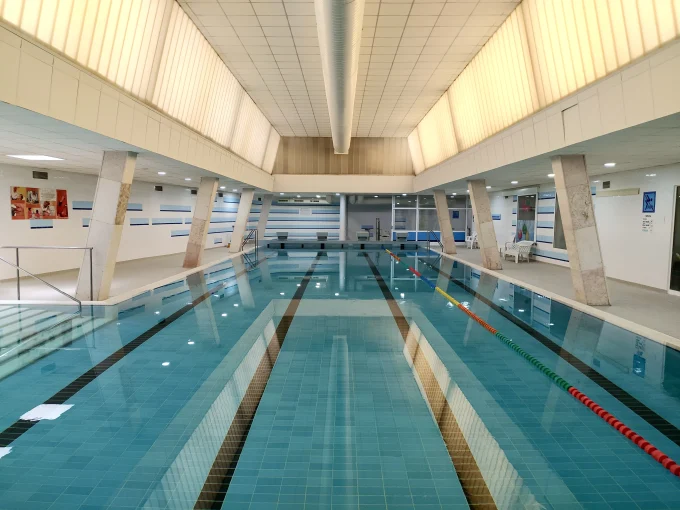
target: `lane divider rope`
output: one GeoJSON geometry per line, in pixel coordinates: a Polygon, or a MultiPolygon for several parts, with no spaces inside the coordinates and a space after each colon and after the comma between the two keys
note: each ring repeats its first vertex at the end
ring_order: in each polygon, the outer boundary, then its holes
{"type": "MultiPolygon", "coordinates": [[[[464,313],[474,320],[547,376],[557,385],[562,388],[620,433],[653,458],[674,475],[680,477],[680,465],[664,453],[631,429],[613,415],[605,410],[586,395],[550,369],[533,356],[521,348],[510,338],[504,335],[475,314],[466,307],[412,267],[407,265],[407,270],[413,273],[464,313]]],[[[400,258],[386,248],[387,253],[397,261],[401,262],[400,258]]]]}

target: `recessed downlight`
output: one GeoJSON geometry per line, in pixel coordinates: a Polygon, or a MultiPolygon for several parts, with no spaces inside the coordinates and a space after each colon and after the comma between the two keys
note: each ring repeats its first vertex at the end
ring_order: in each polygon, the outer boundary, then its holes
{"type": "Polygon", "coordinates": [[[280,195],[282,196],[285,194],[282,192],[280,192],[280,195]]]}
{"type": "Polygon", "coordinates": [[[63,161],[63,158],[59,158],[43,155],[7,155],[7,157],[32,161],[63,161]]]}
{"type": "Polygon", "coordinates": [[[610,168],[617,166],[615,162],[608,162],[604,164],[605,167],[610,168]]]}
{"type": "Polygon", "coordinates": [[[378,195],[374,195],[374,198],[378,198],[378,195]]]}
{"type": "Polygon", "coordinates": [[[491,186],[486,186],[486,189],[491,189],[491,186]]]}
{"type": "Polygon", "coordinates": [[[453,194],[452,192],[452,196],[456,196],[458,194],[454,192],[453,194]]]}
{"type": "Polygon", "coordinates": [[[187,177],[183,180],[187,181],[191,181],[193,179],[188,177],[187,177]]]}
{"type": "Polygon", "coordinates": [[[226,186],[220,186],[221,191],[222,190],[226,189],[226,186]]]}
{"type": "Polygon", "coordinates": [[[546,175],[550,178],[554,178],[555,174],[553,173],[546,175]]]}
{"type": "Polygon", "coordinates": [[[515,181],[511,181],[511,184],[516,185],[514,184],[518,184],[518,181],[514,180],[515,181]]]}
{"type": "Polygon", "coordinates": [[[162,171],[156,172],[159,173],[157,174],[162,176],[167,174],[165,173],[167,172],[162,171]]]}

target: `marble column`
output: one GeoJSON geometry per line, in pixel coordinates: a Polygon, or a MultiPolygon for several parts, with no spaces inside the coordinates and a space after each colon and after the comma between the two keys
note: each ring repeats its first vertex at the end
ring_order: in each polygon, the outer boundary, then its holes
{"type": "Polygon", "coordinates": [[[92,274],[90,274],[89,250],[85,250],[79,274],[75,297],[82,300],[90,300],[90,278],[92,278],[93,300],[104,300],[108,298],[117,258],[136,162],[136,153],[125,151],[105,151],[95,193],[86,246],[92,249],[92,274]]]}
{"type": "Polygon", "coordinates": [[[232,253],[236,253],[240,251],[246,229],[254,195],[254,188],[244,188],[241,193],[238,209],[230,244],[229,251],[232,253]]]}
{"type": "Polygon", "coordinates": [[[501,261],[490,207],[490,203],[484,179],[468,181],[468,187],[470,194],[479,247],[481,252],[483,268],[498,270],[502,269],[501,261]]]}
{"type": "Polygon", "coordinates": [[[272,203],[273,196],[270,194],[268,194],[263,196],[262,204],[257,226],[258,234],[258,238],[259,242],[263,242],[265,239],[266,228],[269,215],[272,203]]]}
{"type": "Polygon", "coordinates": [[[218,179],[213,177],[202,177],[199,186],[193,213],[191,228],[183,265],[184,268],[194,268],[201,265],[205,244],[210,223],[211,215],[215,200],[215,196],[218,184],[218,179]]]}
{"type": "Polygon", "coordinates": [[[434,196],[440,234],[440,239],[443,245],[443,252],[447,254],[457,254],[452,228],[450,213],[448,207],[447,198],[444,190],[434,190],[434,196]]]}
{"type": "Polygon", "coordinates": [[[340,197],[340,203],[339,211],[340,215],[339,234],[339,241],[347,241],[347,197],[344,193],[340,197]]]}
{"type": "Polygon", "coordinates": [[[577,300],[589,305],[610,305],[598,232],[595,220],[592,197],[584,155],[569,155],[552,157],[552,165],[563,230],[567,247],[574,291],[577,300]]]}

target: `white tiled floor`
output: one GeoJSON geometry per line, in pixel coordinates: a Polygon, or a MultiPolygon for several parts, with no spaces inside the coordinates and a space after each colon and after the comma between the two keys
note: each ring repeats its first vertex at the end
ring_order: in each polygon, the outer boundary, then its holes
{"type": "MultiPolygon", "coordinates": [[[[612,279],[607,280],[612,305],[608,307],[596,307],[598,309],[676,338],[680,338],[680,297],[670,295],[666,292],[619,281],[612,279]]],[[[574,296],[569,268],[546,263],[534,262],[517,264],[509,259],[503,262],[502,275],[509,277],[573,300],[574,296]]],[[[481,255],[478,249],[472,250],[459,246],[455,258],[481,266],[481,255]]]]}
{"type": "MultiPolygon", "coordinates": [[[[146,258],[117,263],[111,291],[112,297],[180,273],[187,270],[182,267],[184,252],[166,256],[146,258]]],[[[21,293],[22,299],[31,300],[57,300],[66,302],[70,301],[34,278],[27,277],[21,279],[21,293]]],[[[61,290],[71,295],[75,293],[78,269],[45,274],[39,276],[61,290]]],[[[0,284],[0,300],[16,300],[16,280],[2,280],[0,284]]],[[[215,248],[204,251],[203,265],[226,257],[230,254],[226,248],[215,248]]]]}

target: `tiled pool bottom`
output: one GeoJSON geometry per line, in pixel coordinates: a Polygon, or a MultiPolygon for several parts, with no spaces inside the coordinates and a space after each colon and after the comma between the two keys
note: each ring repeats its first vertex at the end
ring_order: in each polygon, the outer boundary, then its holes
{"type": "Polygon", "coordinates": [[[423,398],[403,353],[403,346],[395,341],[395,327],[392,318],[353,318],[349,319],[298,317],[294,333],[287,338],[254,421],[225,501],[225,508],[235,509],[364,508],[368,509],[401,508],[467,508],[464,496],[441,436],[423,398]]]}
{"type": "Polygon", "coordinates": [[[674,351],[570,311],[494,279],[480,278],[464,266],[429,261],[453,280],[442,277],[412,253],[402,253],[404,264],[396,264],[386,253],[293,251],[262,254],[258,264],[240,260],[213,268],[193,280],[170,285],[122,305],[114,319],[60,348],[49,349],[0,382],[0,483],[0,510],[45,509],[402,509],[492,508],[515,509],[680,509],[680,483],[671,474],[498,340],[405,269],[412,264],[481,316],[671,456],[680,459],[680,449],[673,439],[680,421],[674,351]],[[20,416],[70,387],[97,364],[93,376],[63,401],[71,406],[58,418],[12,429],[20,416]],[[549,341],[574,354],[609,382],[597,382],[545,345],[549,341]],[[452,416],[459,432],[448,451],[440,429],[450,438],[452,416]],[[613,383],[638,400],[638,407],[614,394],[613,383]],[[650,411],[668,421],[663,427],[650,418],[650,411]],[[522,330],[506,313],[528,325],[522,330]],[[103,369],[101,362],[123,353],[103,369]],[[633,371],[645,358],[644,373],[633,371]],[[548,340],[536,341],[539,329],[548,340]]]}

